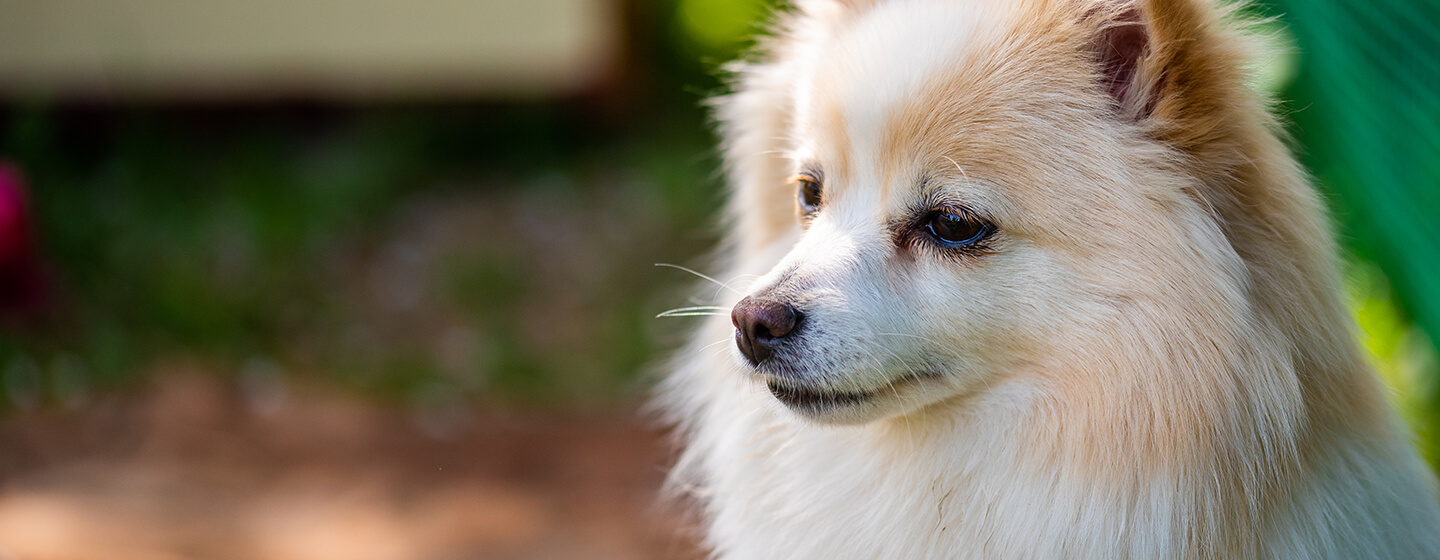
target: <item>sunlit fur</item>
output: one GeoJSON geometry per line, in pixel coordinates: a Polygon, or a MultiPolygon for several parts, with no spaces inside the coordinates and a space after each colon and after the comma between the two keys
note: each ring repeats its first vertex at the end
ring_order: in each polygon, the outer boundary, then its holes
{"type": "Polygon", "coordinates": [[[804,0],[779,20],[753,61],[736,66],[735,92],[717,101],[731,188],[722,288],[708,287],[726,308],[748,293],[788,301],[806,313],[787,356],[795,380],[814,390],[875,391],[866,403],[823,411],[792,410],[780,404],[734,347],[729,317],[711,317],[680,355],[659,399],[686,444],[672,480],[702,511],[707,545],[722,559],[951,558],[1440,558],[1440,515],[1432,477],[1416,457],[1355,342],[1339,296],[1334,249],[1322,205],[1281,139],[1263,97],[1247,88],[1246,57],[1256,51],[1224,11],[1194,0],[804,0]],[[999,228],[984,252],[957,254],[899,240],[896,224],[935,199],[973,209],[999,228]],[[1106,88],[1096,44],[1122,25],[1142,25],[1148,43],[1132,88],[1118,98],[1106,88]],[[797,216],[795,174],[806,163],[824,167],[824,203],[813,219],[797,216]]]}

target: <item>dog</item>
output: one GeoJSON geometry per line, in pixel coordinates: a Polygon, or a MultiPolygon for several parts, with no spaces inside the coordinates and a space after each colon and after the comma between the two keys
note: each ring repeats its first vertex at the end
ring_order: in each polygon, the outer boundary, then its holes
{"type": "Polygon", "coordinates": [[[1440,558],[1440,510],[1433,476],[1415,453],[1358,346],[1339,289],[1336,252],[1323,206],[1291,154],[1265,97],[1248,86],[1249,57],[1257,49],[1236,9],[1194,0],[798,0],[735,73],[733,91],[714,103],[731,187],[718,310],[679,354],[657,400],[684,443],[670,482],[699,504],[706,546],[720,559],[1125,558],[1440,558]]]}

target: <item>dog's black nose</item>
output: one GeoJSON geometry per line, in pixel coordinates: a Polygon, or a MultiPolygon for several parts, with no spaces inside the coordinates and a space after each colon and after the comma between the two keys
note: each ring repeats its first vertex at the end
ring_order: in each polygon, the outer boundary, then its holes
{"type": "Polygon", "coordinates": [[[758,365],[771,356],[778,341],[792,332],[800,318],[800,313],[791,305],[777,301],[752,297],[745,297],[732,309],[732,322],[736,328],[736,342],[739,349],[753,365],[758,365]]]}

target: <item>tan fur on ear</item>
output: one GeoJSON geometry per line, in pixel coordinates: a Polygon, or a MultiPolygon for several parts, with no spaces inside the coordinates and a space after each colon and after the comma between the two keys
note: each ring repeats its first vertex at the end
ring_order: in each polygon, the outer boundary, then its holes
{"type": "Polygon", "coordinates": [[[1235,98],[1257,98],[1246,89],[1245,71],[1248,55],[1260,47],[1222,22],[1233,10],[1212,9],[1207,2],[1195,0],[1109,0],[1087,10],[1084,18],[1096,26],[1093,47],[1101,67],[1101,81],[1120,102],[1128,117],[1140,119],[1154,116],[1160,138],[1186,152],[1205,148],[1205,144],[1234,135],[1233,125],[1249,122],[1230,118],[1246,113],[1249,108],[1228,106],[1235,98]]]}
{"type": "Polygon", "coordinates": [[[1228,17],[1228,13],[1209,9],[1195,0],[1146,0],[1141,11],[1150,37],[1150,50],[1140,66],[1141,80],[1155,88],[1154,113],[1161,138],[1186,151],[1204,151],[1208,143],[1236,139],[1244,134],[1235,128],[1257,122],[1271,124],[1258,94],[1248,90],[1245,72],[1249,55],[1260,48],[1247,37],[1220,23],[1219,18],[1228,17]],[[1230,103],[1237,98],[1255,101],[1256,106],[1238,107],[1230,103]]]}
{"type": "Polygon", "coordinates": [[[1112,93],[1119,95],[1129,117],[1150,120],[1151,134],[1178,149],[1199,157],[1206,168],[1227,171],[1244,162],[1237,152],[1244,142],[1276,128],[1261,95],[1248,89],[1246,73],[1250,56],[1262,47],[1223,21],[1232,16],[1236,8],[1216,9],[1203,0],[1136,0],[1104,3],[1097,11],[1097,54],[1102,65],[1102,82],[1118,78],[1122,83],[1112,85],[1112,93]]]}

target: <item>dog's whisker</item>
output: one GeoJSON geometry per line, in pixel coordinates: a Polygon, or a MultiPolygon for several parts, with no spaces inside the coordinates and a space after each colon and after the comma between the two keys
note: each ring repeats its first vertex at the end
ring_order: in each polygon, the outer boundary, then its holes
{"type": "Polygon", "coordinates": [[[728,316],[728,313],[718,312],[694,311],[692,312],[667,312],[656,315],[656,318],[682,317],[703,316],[728,316]]]}
{"type": "Polygon", "coordinates": [[[716,284],[723,289],[728,289],[735,293],[739,294],[738,290],[734,289],[714,278],[689,268],[679,265],[667,263],[655,263],[655,267],[663,267],[677,269],[691,274],[716,284]]]}
{"type": "Polygon", "coordinates": [[[662,317],[677,313],[682,313],[702,311],[725,311],[730,309],[726,307],[707,305],[699,305],[695,306],[677,308],[664,311],[657,315],[657,317],[662,317]]]}
{"type": "Polygon", "coordinates": [[[916,371],[909,361],[903,358],[891,350],[882,346],[876,346],[886,352],[896,359],[902,367],[906,369],[909,374],[916,376],[922,375],[925,372],[916,371]]]}
{"type": "MultiPolygon", "coordinates": [[[[925,372],[917,371],[910,362],[891,350],[882,346],[877,347],[885,351],[895,358],[899,362],[901,366],[905,368],[909,374],[918,376],[930,372],[925,372]]],[[[905,401],[897,392],[896,394],[897,400],[905,401]]],[[[887,379],[887,383],[891,384],[892,392],[894,389],[893,382],[887,379]]],[[[893,334],[903,336],[898,333],[882,333],[885,334],[893,334]]],[[[960,357],[957,352],[956,357],[960,357]]]]}
{"type": "Polygon", "coordinates": [[[725,338],[720,340],[706,345],[697,350],[696,353],[700,353],[705,351],[720,344],[726,343],[731,341],[733,339],[725,338]]]}
{"type": "MultiPolygon", "coordinates": [[[[749,278],[750,279],[757,279],[762,276],[755,274],[739,274],[728,280],[717,289],[712,298],[719,298],[720,290],[726,288],[730,288],[737,280],[749,278]]],[[[735,293],[744,293],[732,288],[735,293]]]]}

